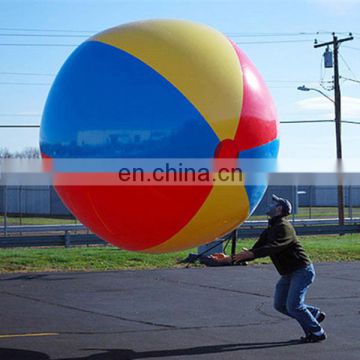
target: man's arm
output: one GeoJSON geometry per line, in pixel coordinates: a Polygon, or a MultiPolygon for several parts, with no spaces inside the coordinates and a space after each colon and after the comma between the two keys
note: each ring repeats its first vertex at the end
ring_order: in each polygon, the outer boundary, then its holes
{"type": "Polygon", "coordinates": [[[210,257],[214,258],[213,259],[226,264],[237,263],[244,261],[249,261],[255,259],[254,249],[260,249],[266,245],[267,241],[268,229],[265,229],[261,234],[259,238],[254,245],[251,250],[245,249],[239,253],[232,256],[222,256],[220,257],[215,254],[217,256],[211,255],[210,257]]]}
{"type": "Polygon", "coordinates": [[[258,248],[262,246],[266,243],[267,239],[267,235],[269,230],[267,229],[265,229],[260,235],[258,240],[255,243],[252,248],[253,249],[254,249],[258,248]]]}
{"type": "Polygon", "coordinates": [[[237,254],[236,254],[233,256],[231,258],[232,263],[238,263],[244,261],[249,261],[255,259],[255,255],[254,255],[253,251],[249,250],[244,250],[237,254]]]}
{"type": "Polygon", "coordinates": [[[231,259],[227,259],[228,262],[237,263],[244,261],[249,261],[255,259],[255,255],[253,251],[253,250],[258,249],[262,247],[266,244],[267,240],[268,233],[269,229],[265,229],[261,234],[259,238],[253,246],[251,250],[245,249],[239,253],[231,257],[231,259]]]}
{"type": "Polygon", "coordinates": [[[259,258],[274,255],[293,245],[295,238],[296,240],[296,235],[294,229],[290,226],[282,224],[277,226],[273,235],[269,236],[266,243],[259,247],[251,249],[252,252],[255,258],[259,258]]]}

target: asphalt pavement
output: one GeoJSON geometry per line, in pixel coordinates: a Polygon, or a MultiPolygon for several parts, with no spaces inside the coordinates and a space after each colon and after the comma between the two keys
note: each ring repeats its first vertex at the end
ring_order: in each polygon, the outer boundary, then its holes
{"type": "Polygon", "coordinates": [[[14,274],[0,274],[0,360],[112,360],[135,359],[258,359],[360,360],[360,262],[329,264],[316,264],[317,277],[308,294],[307,302],[319,307],[328,314],[323,324],[328,335],[327,341],[314,344],[299,344],[298,339],[304,334],[296,321],[278,313],[272,308],[273,294],[278,275],[272,265],[251,265],[244,267],[201,268],[140,271],[14,274]]]}

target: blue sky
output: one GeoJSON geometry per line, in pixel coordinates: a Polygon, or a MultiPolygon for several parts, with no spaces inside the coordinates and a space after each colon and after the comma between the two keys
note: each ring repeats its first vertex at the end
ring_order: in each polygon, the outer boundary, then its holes
{"type": "MultiPolygon", "coordinates": [[[[340,72],[343,77],[360,81],[360,1],[348,0],[258,1],[254,0],[234,1],[174,1],[137,0],[129,1],[88,1],[84,0],[58,1],[0,1],[0,99],[0,124],[39,123],[46,98],[55,75],[75,47],[6,46],[2,44],[80,44],[86,38],[78,37],[40,37],[18,36],[20,34],[77,35],[73,32],[59,32],[63,30],[79,31],[89,36],[107,28],[131,21],[156,18],[181,18],[205,23],[229,35],[249,56],[262,74],[272,93],[281,121],[321,119],[334,119],[333,104],[317,92],[300,92],[296,87],[303,84],[325,91],[329,96],[333,95],[331,91],[327,92],[320,87],[320,79],[331,80],[332,72],[321,67],[323,49],[313,49],[314,37],[322,42],[331,40],[331,32],[335,31],[342,37],[346,37],[348,32],[354,32],[355,39],[340,47],[340,72]],[[33,73],[42,75],[23,75],[10,73],[33,73]],[[24,29],[38,29],[31,32],[24,29]]],[[[335,158],[335,133],[334,124],[282,124],[280,156],[284,158],[335,158]]],[[[15,150],[38,144],[38,129],[0,129],[0,146],[15,150]]],[[[343,120],[360,121],[360,83],[343,79],[341,85],[343,100],[343,120]]],[[[343,124],[343,158],[360,157],[360,125],[343,124]]]]}

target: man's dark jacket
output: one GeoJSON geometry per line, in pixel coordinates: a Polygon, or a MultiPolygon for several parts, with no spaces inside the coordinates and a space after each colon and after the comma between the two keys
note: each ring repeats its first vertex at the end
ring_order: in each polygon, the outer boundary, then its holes
{"type": "Polygon", "coordinates": [[[285,217],[278,216],[270,219],[268,228],[264,230],[260,237],[251,250],[254,254],[255,258],[259,258],[269,256],[278,271],[282,275],[287,275],[298,269],[310,264],[311,264],[311,261],[305,252],[296,235],[294,227],[291,224],[285,217]]]}

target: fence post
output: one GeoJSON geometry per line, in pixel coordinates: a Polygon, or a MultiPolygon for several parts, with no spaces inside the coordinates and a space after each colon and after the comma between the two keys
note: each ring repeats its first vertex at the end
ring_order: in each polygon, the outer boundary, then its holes
{"type": "Polygon", "coordinates": [[[236,254],[236,250],[237,236],[237,229],[235,229],[235,231],[234,229],[232,233],[231,250],[231,254],[232,256],[236,254]]]}
{"type": "Polygon", "coordinates": [[[67,248],[71,247],[71,237],[69,231],[65,231],[65,237],[64,235],[65,241],[65,248],[67,248]]]}
{"type": "Polygon", "coordinates": [[[349,214],[350,222],[352,223],[353,218],[352,199],[352,185],[349,185],[348,190],[348,194],[349,210],[349,214]]]}
{"type": "Polygon", "coordinates": [[[309,219],[313,218],[312,217],[312,185],[310,185],[309,188],[309,219]]]}
{"type": "Polygon", "coordinates": [[[4,220],[3,218],[4,226],[4,236],[7,236],[7,187],[8,186],[4,185],[3,201],[4,209],[4,220]]]}
{"type": "MultiPolygon", "coordinates": [[[[20,224],[21,226],[23,222],[22,221],[22,192],[23,190],[21,184],[19,187],[19,208],[20,220],[20,224]]],[[[21,234],[22,236],[22,233],[21,234]]]]}
{"type": "Polygon", "coordinates": [[[293,207],[292,216],[292,220],[293,226],[295,223],[295,211],[297,208],[296,197],[297,199],[296,193],[297,195],[297,187],[298,186],[294,185],[292,187],[292,203],[293,207]]]}

